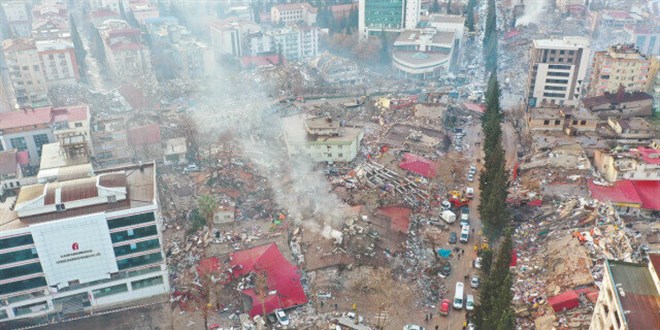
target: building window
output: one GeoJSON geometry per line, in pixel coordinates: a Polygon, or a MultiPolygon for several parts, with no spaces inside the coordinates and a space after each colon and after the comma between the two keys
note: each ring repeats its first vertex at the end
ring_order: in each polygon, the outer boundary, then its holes
{"type": "Polygon", "coordinates": [[[133,253],[141,252],[158,248],[160,247],[159,241],[156,237],[156,239],[149,240],[131,244],[114,247],[114,251],[116,256],[121,256],[133,253]]]}
{"type": "Polygon", "coordinates": [[[83,127],[83,124],[79,122],[77,123],[76,123],[73,125],[77,128],[83,127]]]}
{"type": "Polygon", "coordinates": [[[45,287],[47,284],[44,277],[39,277],[31,279],[0,285],[0,295],[1,295],[28,290],[35,288],[41,287],[45,287]]]}
{"type": "Polygon", "coordinates": [[[548,124],[549,126],[550,121],[548,120],[544,120],[543,125],[547,126],[548,124]]]}
{"type": "Polygon", "coordinates": [[[5,280],[13,278],[32,274],[39,273],[43,271],[39,262],[35,262],[37,263],[33,263],[4,269],[0,269],[0,280],[5,280]]]}
{"type": "Polygon", "coordinates": [[[26,141],[24,137],[17,137],[15,138],[10,138],[10,143],[12,148],[18,149],[19,151],[23,151],[27,150],[27,145],[26,141]]]}
{"type": "Polygon", "coordinates": [[[28,249],[16,251],[5,253],[0,254],[0,265],[13,263],[38,258],[37,254],[36,249],[32,248],[33,249],[28,249]]]}
{"type": "Polygon", "coordinates": [[[554,124],[556,125],[554,126],[560,125],[560,120],[555,120],[554,124]]]}
{"type": "Polygon", "coordinates": [[[163,284],[163,280],[162,276],[158,276],[156,277],[148,278],[141,280],[131,282],[131,286],[133,290],[136,290],[141,289],[147,287],[163,284]]]}
{"type": "Polygon", "coordinates": [[[163,261],[161,252],[156,252],[156,253],[135,257],[131,258],[123,259],[117,261],[118,269],[122,270],[154,263],[157,263],[163,261]]]}
{"type": "Polygon", "coordinates": [[[92,291],[94,298],[98,298],[117,294],[125,292],[129,291],[128,290],[128,288],[126,284],[122,284],[114,286],[92,291]]]}
{"type": "Polygon", "coordinates": [[[0,239],[0,247],[3,249],[9,249],[9,248],[32,244],[34,243],[33,239],[31,235],[21,235],[23,236],[19,236],[8,238],[0,239]]]}
{"type": "Polygon", "coordinates": [[[580,125],[584,126],[585,124],[586,126],[586,120],[582,120],[581,122],[580,120],[580,125]]]}
{"type": "Polygon", "coordinates": [[[343,158],[343,153],[339,153],[338,156],[339,158],[343,158]]]}
{"type": "Polygon", "coordinates": [[[150,226],[138,228],[127,230],[111,233],[111,239],[113,243],[117,243],[131,239],[136,239],[144,237],[152,236],[157,234],[157,229],[155,225],[150,226]]]}
{"type": "Polygon", "coordinates": [[[46,134],[38,134],[33,136],[34,142],[38,153],[40,157],[42,153],[42,146],[45,144],[49,143],[48,135],[46,134]]]}
{"type": "Polygon", "coordinates": [[[143,223],[155,221],[155,217],[153,212],[148,213],[119,218],[117,219],[108,220],[108,225],[109,229],[113,229],[117,228],[140,224],[143,223]]]}

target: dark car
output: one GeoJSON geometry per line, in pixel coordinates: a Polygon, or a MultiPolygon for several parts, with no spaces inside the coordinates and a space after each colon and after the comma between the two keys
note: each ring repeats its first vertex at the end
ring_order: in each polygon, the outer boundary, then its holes
{"type": "Polygon", "coordinates": [[[446,262],[442,267],[440,271],[440,274],[445,277],[449,276],[451,273],[451,264],[448,262],[446,262]]]}
{"type": "Polygon", "coordinates": [[[454,244],[458,243],[457,242],[457,236],[456,232],[451,232],[449,238],[449,243],[454,244]]]}

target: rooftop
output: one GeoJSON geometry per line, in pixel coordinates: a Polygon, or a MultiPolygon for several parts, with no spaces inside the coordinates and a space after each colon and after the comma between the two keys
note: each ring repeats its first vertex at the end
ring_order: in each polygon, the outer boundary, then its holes
{"type": "Polygon", "coordinates": [[[17,156],[17,149],[10,149],[12,150],[0,151],[0,178],[7,177],[17,177],[18,173],[17,172],[17,167],[18,163],[17,156]]]}
{"type": "Polygon", "coordinates": [[[42,145],[42,153],[40,163],[40,175],[43,170],[52,169],[56,169],[62,167],[83,164],[89,162],[89,158],[84,155],[71,154],[67,155],[62,148],[60,142],[56,142],[42,145]]]}
{"type": "Polygon", "coordinates": [[[273,6],[273,8],[277,9],[278,11],[293,10],[306,10],[315,11],[315,8],[314,8],[309,4],[305,2],[303,3],[297,3],[281,4],[273,6]]]}
{"type": "Polygon", "coordinates": [[[88,118],[88,105],[79,105],[77,106],[73,106],[56,108],[48,107],[39,108],[20,111],[13,111],[0,113],[0,130],[5,129],[26,127],[38,125],[49,124],[58,121],[81,121],[88,118]]]}
{"type": "Polygon", "coordinates": [[[614,293],[621,304],[622,310],[620,311],[621,315],[629,329],[655,329],[660,322],[660,295],[648,267],[643,264],[637,264],[611,260],[607,260],[606,266],[611,276],[614,293]]]}
{"type": "Polygon", "coordinates": [[[184,153],[187,152],[187,142],[185,137],[180,137],[178,138],[168,139],[166,142],[165,155],[178,154],[184,153]]]}
{"type": "Polygon", "coordinates": [[[533,41],[535,49],[562,49],[573,50],[590,46],[590,39],[583,37],[565,37],[561,39],[538,39],[533,41]]]}
{"type": "Polygon", "coordinates": [[[56,220],[77,216],[101,212],[108,212],[125,209],[154,205],[155,201],[155,166],[151,163],[141,165],[131,165],[97,171],[95,176],[45,184],[39,184],[21,187],[14,211],[0,208],[0,231],[23,228],[31,224],[56,220]],[[55,205],[58,198],[67,206],[64,210],[56,211],[55,205]],[[78,201],[79,207],[66,205],[70,201],[78,201]],[[116,202],[109,202],[107,196],[117,196],[116,202]],[[126,197],[121,199],[121,196],[125,191],[126,197]],[[19,213],[25,214],[19,217],[19,213]]]}
{"type": "Polygon", "coordinates": [[[459,24],[463,25],[465,20],[464,16],[458,15],[435,14],[430,14],[428,19],[429,23],[448,23],[459,24]]]}
{"type": "Polygon", "coordinates": [[[539,107],[535,108],[531,108],[529,111],[530,113],[530,117],[534,119],[543,119],[547,118],[549,119],[553,119],[561,117],[561,111],[562,109],[558,107],[539,107]]]}
{"type": "Polygon", "coordinates": [[[25,51],[26,50],[36,49],[34,41],[30,39],[26,38],[20,38],[18,39],[7,39],[2,42],[2,47],[5,52],[25,51]]]}
{"type": "Polygon", "coordinates": [[[642,92],[634,92],[630,93],[626,93],[619,95],[616,93],[607,93],[599,96],[591,97],[584,98],[582,102],[585,107],[591,108],[603,105],[616,104],[646,100],[653,100],[652,96],[646,93],[642,92]]]}
{"type": "Polygon", "coordinates": [[[447,31],[439,31],[432,29],[424,29],[406,30],[401,32],[394,43],[395,46],[399,45],[420,44],[435,46],[442,46],[449,47],[453,46],[455,33],[447,31]]]}
{"type": "Polygon", "coordinates": [[[340,127],[338,136],[332,136],[320,135],[316,136],[307,134],[304,128],[304,122],[308,117],[302,113],[281,118],[281,123],[286,137],[288,141],[293,144],[318,143],[335,144],[349,144],[357,138],[362,132],[362,128],[352,127],[340,127]]]}

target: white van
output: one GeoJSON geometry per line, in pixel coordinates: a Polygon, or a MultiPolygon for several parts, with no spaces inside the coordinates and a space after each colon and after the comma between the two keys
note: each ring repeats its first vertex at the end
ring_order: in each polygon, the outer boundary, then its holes
{"type": "Polygon", "coordinates": [[[453,301],[453,305],[454,309],[462,309],[463,305],[464,289],[464,285],[461,281],[456,283],[455,292],[455,296],[453,301]]]}
{"type": "Polygon", "coordinates": [[[456,220],[456,216],[452,211],[446,210],[441,213],[441,218],[446,222],[449,224],[453,224],[456,220]]]}
{"type": "Polygon", "coordinates": [[[469,239],[470,228],[469,225],[467,225],[462,227],[460,236],[459,241],[462,243],[467,243],[469,239]]]}

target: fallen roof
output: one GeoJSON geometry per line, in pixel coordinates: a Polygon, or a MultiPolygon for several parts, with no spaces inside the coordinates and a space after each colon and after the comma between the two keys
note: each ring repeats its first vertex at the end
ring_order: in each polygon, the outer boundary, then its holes
{"type": "Polygon", "coordinates": [[[584,98],[582,102],[585,107],[591,108],[603,105],[616,104],[631,102],[641,101],[646,100],[651,100],[654,98],[652,96],[646,93],[642,92],[634,92],[632,93],[626,93],[620,97],[618,97],[617,93],[609,93],[597,96],[584,98]]]}
{"type": "Polygon", "coordinates": [[[420,156],[408,153],[406,153],[402,156],[404,157],[403,161],[399,163],[399,167],[407,170],[421,175],[425,177],[430,178],[434,177],[436,173],[435,170],[435,166],[432,161],[420,156]]]}
{"type": "Polygon", "coordinates": [[[660,322],[660,295],[656,286],[649,268],[643,264],[637,264],[611,260],[607,260],[606,265],[612,281],[611,286],[619,288],[613,290],[619,301],[622,309],[619,313],[623,317],[628,329],[656,329],[660,322]]]}
{"type": "Polygon", "coordinates": [[[632,185],[633,185],[641,200],[643,209],[653,210],[656,211],[660,211],[660,181],[632,181],[632,185]]]}
{"type": "Polygon", "coordinates": [[[285,309],[303,304],[308,301],[300,280],[300,274],[298,268],[285,259],[275,243],[271,243],[246,250],[236,252],[231,254],[231,264],[234,277],[240,277],[252,273],[265,273],[267,281],[268,291],[268,295],[262,300],[254,289],[248,289],[242,291],[252,298],[252,308],[249,313],[251,317],[265,313],[270,314],[276,309],[281,308],[285,309]]]}
{"type": "Polygon", "coordinates": [[[642,204],[642,200],[630,180],[616,181],[613,185],[598,185],[591,181],[588,182],[589,189],[593,198],[602,201],[609,201],[617,203],[642,204]]]}
{"type": "Polygon", "coordinates": [[[391,206],[389,207],[383,207],[378,209],[378,213],[387,217],[390,219],[390,228],[395,231],[397,231],[408,234],[410,219],[411,211],[409,208],[401,207],[397,207],[391,206]]]}
{"type": "Polygon", "coordinates": [[[139,127],[135,127],[128,130],[128,140],[131,145],[145,145],[157,143],[160,143],[161,139],[161,134],[159,125],[155,124],[148,125],[139,127]]]}

